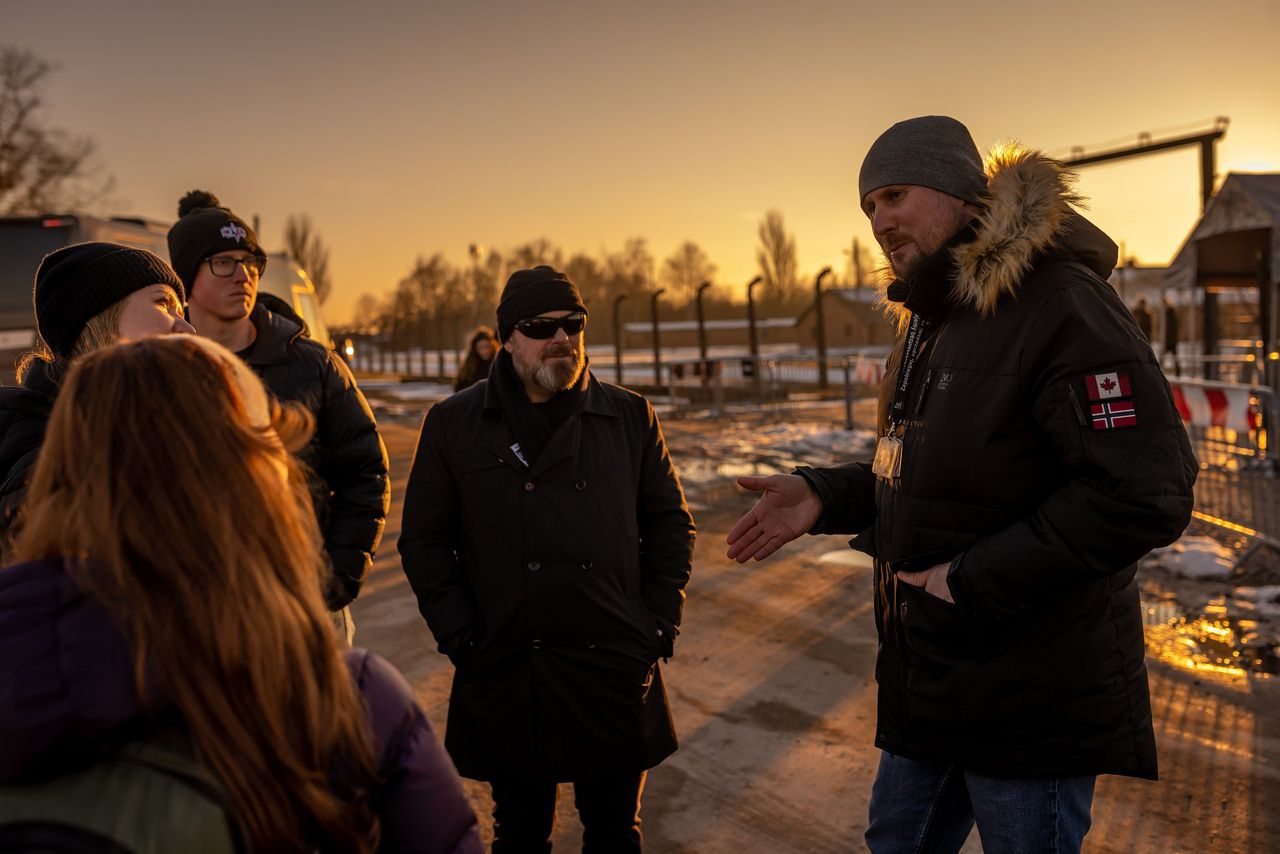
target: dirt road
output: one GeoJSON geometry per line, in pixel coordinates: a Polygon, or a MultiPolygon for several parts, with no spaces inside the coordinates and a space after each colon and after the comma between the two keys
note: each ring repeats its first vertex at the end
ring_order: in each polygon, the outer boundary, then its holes
{"type": "MultiPolygon", "coordinates": [[[[642,816],[648,852],[751,854],[758,852],[841,852],[863,850],[861,839],[878,751],[872,746],[875,712],[875,632],[870,609],[870,569],[847,550],[841,537],[805,537],[764,563],[740,567],[724,558],[723,537],[750,500],[721,488],[691,495],[700,534],[683,631],[666,676],[682,748],[649,776],[642,816]]],[[[1087,851],[1098,852],[1280,851],[1280,684],[1238,673],[1190,672],[1153,659],[1150,673],[1163,778],[1159,784],[1107,777],[1099,785],[1087,851]]],[[[355,607],[357,642],[385,656],[404,672],[436,726],[443,726],[452,668],[437,652],[401,572],[395,550],[403,492],[417,427],[416,421],[384,419],[382,425],[393,467],[393,504],[382,554],[355,607]]],[[[577,851],[581,836],[570,794],[564,792],[557,824],[556,851],[577,851]]],[[[695,456],[703,427],[673,422],[666,426],[674,457],[695,456]]],[[[487,833],[490,804],[484,784],[467,785],[487,833]]],[[[981,851],[975,833],[965,851],[981,851]]]]}

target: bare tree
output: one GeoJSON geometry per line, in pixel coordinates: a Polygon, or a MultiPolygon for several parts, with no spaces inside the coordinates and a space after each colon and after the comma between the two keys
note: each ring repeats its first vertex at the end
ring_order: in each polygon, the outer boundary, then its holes
{"type": "Polygon", "coordinates": [[[509,253],[507,267],[512,271],[530,268],[541,265],[548,265],[558,269],[562,269],[562,251],[544,237],[529,242],[514,249],[509,253]]]}
{"type": "Polygon", "coordinates": [[[675,302],[687,302],[693,298],[699,285],[714,278],[718,268],[697,244],[691,241],[685,241],[663,263],[663,281],[670,294],[670,299],[675,302]]]}
{"type": "Polygon", "coordinates": [[[289,215],[286,221],[284,235],[287,252],[307,273],[315,286],[319,300],[323,303],[332,293],[332,283],[329,267],[329,250],[314,227],[309,214],[289,215]]]}
{"type": "Polygon", "coordinates": [[[606,253],[603,260],[604,271],[608,291],[612,294],[620,293],[633,294],[642,292],[648,289],[653,281],[655,262],[644,238],[633,237],[626,240],[622,250],[616,253],[606,253]]]}
{"type": "Polygon", "coordinates": [[[492,326],[494,322],[494,315],[501,289],[505,283],[505,263],[502,253],[493,249],[484,254],[483,247],[475,246],[476,251],[471,254],[472,264],[473,288],[472,323],[492,326]]]}
{"type": "Polygon", "coordinates": [[[398,304],[401,309],[410,308],[413,313],[440,314],[446,307],[446,303],[450,301],[448,295],[450,281],[453,277],[454,272],[440,253],[435,253],[428,259],[418,258],[413,269],[407,278],[401,282],[400,288],[408,292],[408,297],[398,304]]]}
{"type": "Polygon", "coordinates": [[[769,209],[758,229],[760,244],[756,253],[758,264],[765,288],[775,305],[784,305],[790,301],[797,291],[797,256],[795,238],[786,231],[782,213],[775,209],[769,209]]]}
{"type": "Polygon", "coordinates": [[[854,287],[873,286],[879,279],[879,271],[883,264],[882,260],[878,261],[875,255],[867,244],[862,243],[855,236],[851,241],[850,247],[842,251],[847,261],[846,265],[847,281],[849,285],[854,287]]]}
{"type": "Polygon", "coordinates": [[[584,253],[575,253],[566,261],[565,274],[579,289],[589,310],[599,315],[599,321],[593,320],[593,322],[604,322],[608,307],[608,287],[602,266],[597,260],[584,253]]]}
{"type": "Polygon", "coordinates": [[[65,131],[47,126],[41,116],[43,82],[55,67],[28,50],[9,46],[0,46],[0,214],[34,214],[85,207],[101,201],[113,184],[109,177],[102,177],[95,160],[96,144],[88,137],[75,137],[65,131]]]}
{"type": "Polygon", "coordinates": [[[381,314],[386,312],[381,300],[373,294],[366,292],[358,298],[354,309],[353,326],[360,332],[371,332],[378,324],[381,314]]]}

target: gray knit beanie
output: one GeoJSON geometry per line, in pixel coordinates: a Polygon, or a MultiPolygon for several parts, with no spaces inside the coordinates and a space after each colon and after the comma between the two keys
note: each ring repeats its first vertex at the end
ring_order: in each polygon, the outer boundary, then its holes
{"type": "Polygon", "coordinates": [[[924,116],[898,122],[879,136],[865,157],[859,175],[859,200],[865,199],[867,193],[882,187],[899,184],[929,187],[974,204],[981,203],[987,191],[987,181],[976,145],[966,127],[954,118],[940,116],[924,116]]]}

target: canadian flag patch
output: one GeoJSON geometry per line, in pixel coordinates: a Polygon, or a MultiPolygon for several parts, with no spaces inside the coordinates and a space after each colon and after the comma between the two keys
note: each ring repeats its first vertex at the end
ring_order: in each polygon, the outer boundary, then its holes
{"type": "Polygon", "coordinates": [[[1135,406],[1131,401],[1123,401],[1114,403],[1096,403],[1091,405],[1092,426],[1095,431],[1133,427],[1137,426],[1135,406]]]}
{"type": "Polygon", "coordinates": [[[1127,372],[1117,371],[1085,376],[1085,385],[1090,401],[1131,397],[1132,393],[1129,378],[1127,372]]]}

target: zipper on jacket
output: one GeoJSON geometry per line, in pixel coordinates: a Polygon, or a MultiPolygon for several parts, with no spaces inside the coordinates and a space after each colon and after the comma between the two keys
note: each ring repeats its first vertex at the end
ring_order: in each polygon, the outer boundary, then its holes
{"type": "Polygon", "coordinates": [[[1079,426],[1083,427],[1088,425],[1086,418],[1078,398],[1074,384],[1068,383],[1068,396],[1074,413],[1079,426]]]}
{"type": "Polygon", "coordinates": [[[931,386],[932,378],[934,374],[934,370],[931,366],[927,371],[924,378],[923,386],[918,395],[915,406],[913,410],[913,418],[918,418],[921,412],[928,392],[931,386]]]}
{"type": "Polygon", "coordinates": [[[907,638],[908,630],[907,622],[908,612],[908,604],[904,601],[899,604],[899,626],[901,642],[899,650],[900,654],[900,685],[902,714],[905,721],[910,721],[910,694],[908,684],[908,679],[910,668],[908,660],[907,638]]]}

